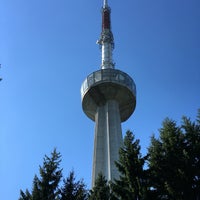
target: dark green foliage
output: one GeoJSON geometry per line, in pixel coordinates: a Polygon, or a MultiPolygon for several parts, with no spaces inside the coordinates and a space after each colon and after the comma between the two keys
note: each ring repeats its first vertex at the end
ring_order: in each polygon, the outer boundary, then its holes
{"type": "Polygon", "coordinates": [[[33,200],[37,200],[43,198],[41,196],[43,195],[40,193],[42,193],[39,185],[40,183],[40,181],[36,175],[35,176],[33,182],[32,197],[33,200]]]}
{"type": "Polygon", "coordinates": [[[194,199],[199,198],[200,184],[200,130],[199,115],[196,122],[191,122],[191,120],[185,117],[183,117],[182,125],[180,127],[172,120],[167,119],[163,122],[163,126],[160,130],[160,136],[157,140],[154,136],[151,139],[151,144],[149,148],[149,159],[148,157],[149,164],[150,182],[152,190],[150,191],[155,194],[155,199],[183,200],[194,199]]]}
{"type": "Polygon", "coordinates": [[[21,190],[20,189],[20,194],[21,198],[20,196],[19,200],[31,200],[31,195],[29,191],[27,189],[25,193],[21,190]]]}
{"type": "Polygon", "coordinates": [[[31,193],[27,190],[26,189],[26,193],[20,192],[21,198],[20,196],[20,200],[24,199],[25,200],[55,200],[59,198],[59,188],[58,188],[60,180],[62,176],[62,170],[59,166],[61,161],[61,156],[59,152],[58,154],[55,148],[54,150],[51,154],[51,158],[45,155],[42,168],[40,165],[40,174],[41,178],[39,178],[35,175],[33,182],[33,186],[32,193],[31,193]]]}
{"type": "Polygon", "coordinates": [[[75,178],[73,170],[72,173],[71,171],[68,178],[64,179],[63,183],[63,187],[59,185],[62,177],[62,169],[60,169],[61,155],[54,149],[55,150],[51,153],[51,157],[49,157],[45,155],[42,168],[41,166],[39,167],[40,171],[40,179],[39,177],[35,175],[33,182],[33,186],[31,194],[27,189],[26,192],[20,191],[20,196],[19,200],[86,200],[88,195],[88,193],[86,189],[86,187],[82,180],[75,182],[75,178]]]}
{"type": "Polygon", "coordinates": [[[146,192],[147,188],[146,184],[147,185],[145,176],[145,172],[143,169],[145,161],[145,158],[143,158],[140,152],[140,149],[139,140],[135,140],[133,133],[129,131],[127,131],[124,141],[123,147],[120,149],[119,154],[119,161],[115,163],[118,169],[121,174],[119,180],[115,180],[115,183],[112,184],[112,187],[113,191],[118,199],[134,200],[138,200],[145,199],[146,192]]]}
{"type": "Polygon", "coordinates": [[[96,180],[95,183],[95,185],[91,191],[90,190],[89,200],[110,200],[111,193],[110,192],[110,188],[108,184],[106,179],[105,178],[102,174],[99,174],[99,175],[96,180]]]}
{"type": "Polygon", "coordinates": [[[180,185],[182,184],[182,168],[183,158],[182,154],[183,148],[183,135],[181,132],[179,127],[177,127],[175,122],[171,120],[167,119],[163,123],[163,128],[160,129],[160,139],[158,140],[152,137],[151,141],[151,145],[149,149],[149,165],[151,176],[152,186],[158,193],[159,198],[163,198],[167,196],[172,199],[180,199],[181,191],[180,185]]]}
{"type": "Polygon", "coordinates": [[[198,197],[200,200],[200,122],[199,124],[200,116],[199,114],[196,123],[185,117],[183,117],[182,129],[185,137],[184,144],[183,157],[184,155],[184,177],[185,181],[184,194],[186,198],[184,199],[191,197],[194,199],[198,197]]]}
{"type": "Polygon", "coordinates": [[[66,179],[64,179],[64,185],[61,189],[61,200],[86,200],[88,195],[87,193],[86,187],[82,180],[75,182],[74,170],[71,173],[70,171],[69,177],[66,179]]]}
{"type": "Polygon", "coordinates": [[[58,199],[59,195],[59,192],[58,185],[61,179],[62,175],[62,170],[59,166],[61,161],[61,157],[60,153],[57,153],[55,148],[54,150],[51,154],[51,158],[45,155],[42,168],[40,165],[40,173],[41,179],[36,178],[33,189],[32,195],[34,200],[38,200],[35,198],[34,199],[35,196],[38,197],[38,193],[39,191],[40,199],[41,200],[53,200],[58,199]]]}

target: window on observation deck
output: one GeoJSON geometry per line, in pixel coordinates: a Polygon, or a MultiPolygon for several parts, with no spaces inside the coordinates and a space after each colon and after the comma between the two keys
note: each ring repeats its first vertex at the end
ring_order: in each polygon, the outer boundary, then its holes
{"type": "Polygon", "coordinates": [[[101,71],[96,71],[94,74],[94,79],[95,83],[101,81],[102,77],[101,76],[101,71]]]}
{"type": "Polygon", "coordinates": [[[102,71],[102,80],[106,81],[109,80],[110,80],[110,70],[108,70],[104,71],[106,70],[102,71]]]}
{"type": "Polygon", "coordinates": [[[88,79],[88,87],[90,87],[94,82],[93,73],[89,75],[87,79],[88,79]]]}

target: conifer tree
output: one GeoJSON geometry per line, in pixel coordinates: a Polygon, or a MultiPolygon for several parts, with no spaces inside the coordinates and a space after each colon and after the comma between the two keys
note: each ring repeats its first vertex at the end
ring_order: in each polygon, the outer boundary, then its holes
{"type": "Polygon", "coordinates": [[[32,196],[31,194],[32,198],[30,199],[35,200],[37,200],[42,198],[42,195],[40,187],[39,189],[40,185],[39,187],[40,182],[39,178],[35,175],[33,182],[32,196]]]}
{"type": "Polygon", "coordinates": [[[131,131],[127,131],[126,135],[124,139],[123,145],[119,151],[119,161],[116,162],[116,165],[120,173],[120,177],[119,180],[115,180],[115,181],[112,185],[112,189],[117,199],[124,200],[124,199],[129,200],[140,200],[145,199],[147,188],[146,184],[147,185],[145,177],[145,172],[143,169],[145,161],[145,158],[141,156],[140,149],[139,140],[135,140],[133,133],[131,131]]]}
{"type": "Polygon", "coordinates": [[[59,183],[61,179],[62,175],[62,169],[60,169],[61,155],[54,149],[55,150],[51,153],[51,157],[45,156],[42,168],[40,165],[40,174],[41,178],[38,182],[38,187],[40,191],[41,195],[41,199],[39,200],[54,200],[58,199],[59,195],[59,183]]]}
{"type": "Polygon", "coordinates": [[[173,120],[167,119],[163,122],[163,126],[160,130],[160,139],[157,139],[153,136],[151,140],[151,145],[149,149],[149,165],[151,177],[152,187],[156,193],[158,198],[162,199],[163,198],[175,199],[177,200],[181,198],[181,191],[180,186],[183,182],[181,174],[183,170],[182,171],[183,157],[183,139],[184,141],[183,135],[180,129],[173,120]]]}
{"type": "Polygon", "coordinates": [[[181,126],[177,126],[177,124],[173,120],[167,119],[163,122],[163,126],[160,130],[160,135],[158,139],[153,136],[151,140],[151,144],[149,148],[149,159],[148,157],[149,164],[149,168],[151,187],[156,199],[181,200],[195,199],[200,199],[200,135],[200,110],[196,122],[192,122],[189,118],[183,117],[181,126]]]}
{"type": "Polygon", "coordinates": [[[20,196],[19,200],[31,200],[32,198],[30,193],[26,188],[25,194],[21,189],[20,192],[20,196]]]}
{"type": "Polygon", "coordinates": [[[64,178],[64,184],[62,188],[61,189],[61,200],[86,200],[88,195],[85,184],[84,184],[83,180],[80,180],[76,182],[75,179],[74,171],[73,170],[65,180],[64,178]]]}
{"type": "Polygon", "coordinates": [[[95,182],[95,185],[90,192],[89,199],[90,200],[110,200],[111,198],[110,188],[107,181],[104,176],[100,173],[97,178],[95,182]]]}
{"type": "Polygon", "coordinates": [[[188,198],[196,199],[200,199],[200,109],[199,111],[196,122],[192,122],[189,118],[183,117],[182,127],[184,134],[185,138],[184,139],[184,148],[183,152],[184,160],[184,189],[183,187],[184,192],[183,192],[185,199],[190,199],[188,198]]]}
{"type": "Polygon", "coordinates": [[[60,192],[59,187],[59,183],[62,176],[62,169],[60,169],[61,155],[54,149],[52,153],[51,152],[51,157],[49,157],[45,155],[42,168],[40,165],[40,174],[41,178],[36,177],[35,175],[33,182],[33,186],[32,193],[30,193],[27,189],[26,192],[20,191],[20,196],[19,200],[55,200],[59,199],[60,192]]]}

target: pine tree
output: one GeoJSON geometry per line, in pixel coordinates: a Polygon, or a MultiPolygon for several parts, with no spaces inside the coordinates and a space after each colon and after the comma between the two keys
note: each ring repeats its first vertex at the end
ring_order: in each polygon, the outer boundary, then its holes
{"type": "Polygon", "coordinates": [[[104,176],[100,173],[97,178],[95,182],[95,185],[90,192],[89,199],[90,200],[110,200],[111,198],[110,188],[107,181],[104,176]]]}
{"type": "Polygon", "coordinates": [[[190,199],[188,198],[196,199],[200,199],[200,114],[200,109],[199,111],[196,122],[192,122],[189,118],[183,117],[183,119],[182,126],[185,137],[184,144],[184,148],[183,152],[184,156],[184,179],[185,177],[184,186],[184,191],[183,193],[185,198],[183,199],[190,199]]]}
{"type": "Polygon", "coordinates": [[[39,178],[35,175],[33,182],[33,186],[32,193],[30,193],[27,189],[26,192],[20,191],[20,196],[19,200],[55,200],[59,199],[60,192],[59,187],[59,183],[62,176],[62,169],[60,169],[61,155],[54,149],[52,153],[51,152],[51,157],[49,157],[45,155],[42,168],[40,165],[40,174],[41,178],[39,178]]]}
{"type": "Polygon", "coordinates": [[[189,118],[183,117],[181,126],[177,126],[177,124],[173,120],[167,119],[163,122],[163,126],[160,130],[160,135],[158,139],[153,136],[151,140],[151,144],[149,148],[149,159],[148,157],[149,165],[149,169],[151,184],[152,191],[155,195],[155,199],[183,200],[194,199],[200,199],[200,153],[200,122],[199,124],[200,115],[198,115],[196,122],[192,122],[189,118]]]}
{"type": "Polygon", "coordinates": [[[61,189],[61,200],[86,200],[88,195],[85,184],[84,184],[83,180],[78,180],[80,181],[75,182],[75,177],[74,172],[73,170],[65,180],[64,178],[64,184],[62,188],[61,189]]]}
{"type": "Polygon", "coordinates": [[[120,173],[120,177],[119,180],[115,180],[115,181],[112,185],[112,189],[118,199],[125,200],[123,199],[130,200],[140,200],[145,199],[146,194],[147,190],[147,182],[145,176],[145,172],[143,169],[145,162],[145,158],[141,156],[140,149],[139,140],[135,140],[133,133],[129,131],[127,131],[122,148],[119,151],[119,161],[116,162],[116,165],[120,173]]]}
{"type": "Polygon", "coordinates": [[[183,184],[183,179],[182,175],[183,171],[183,144],[184,138],[180,128],[176,124],[173,120],[167,119],[163,122],[163,126],[160,130],[160,139],[156,139],[155,137],[152,137],[150,146],[149,151],[149,170],[151,175],[152,187],[156,191],[158,199],[166,199],[177,200],[181,199],[182,193],[181,185],[183,184]]]}
{"type": "Polygon", "coordinates": [[[25,193],[21,190],[20,189],[20,194],[21,198],[20,196],[19,200],[32,200],[32,198],[30,193],[27,189],[25,192],[25,193]]]}
{"type": "Polygon", "coordinates": [[[31,196],[31,200],[36,200],[41,199],[41,192],[39,188],[39,180],[36,174],[34,177],[33,183],[33,187],[31,196]]]}

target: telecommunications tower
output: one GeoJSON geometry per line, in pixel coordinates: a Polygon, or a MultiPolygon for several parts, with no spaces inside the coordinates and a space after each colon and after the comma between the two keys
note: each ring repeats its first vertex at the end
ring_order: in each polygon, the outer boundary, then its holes
{"type": "Polygon", "coordinates": [[[89,118],[95,122],[94,150],[93,159],[92,186],[93,187],[98,174],[101,173],[105,176],[108,181],[116,179],[120,176],[114,162],[118,160],[118,155],[119,149],[122,144],[122,138],[121,123],[128,119],[134,111],[136,104],[136,87],[134,81],[128,74],[116,69],[112,57],[112,52],[114,48],[114,40],[111,28],[111,23],[110,16],[111,10],[108,4],[107,0],[104,0],[102,10],[102,31],[98,43],[100,46],[102,54],[101,69],[94,72],[87,76],[87,77],[82,84],[81,89],[82,107],[84,112],[89,118]]]}

